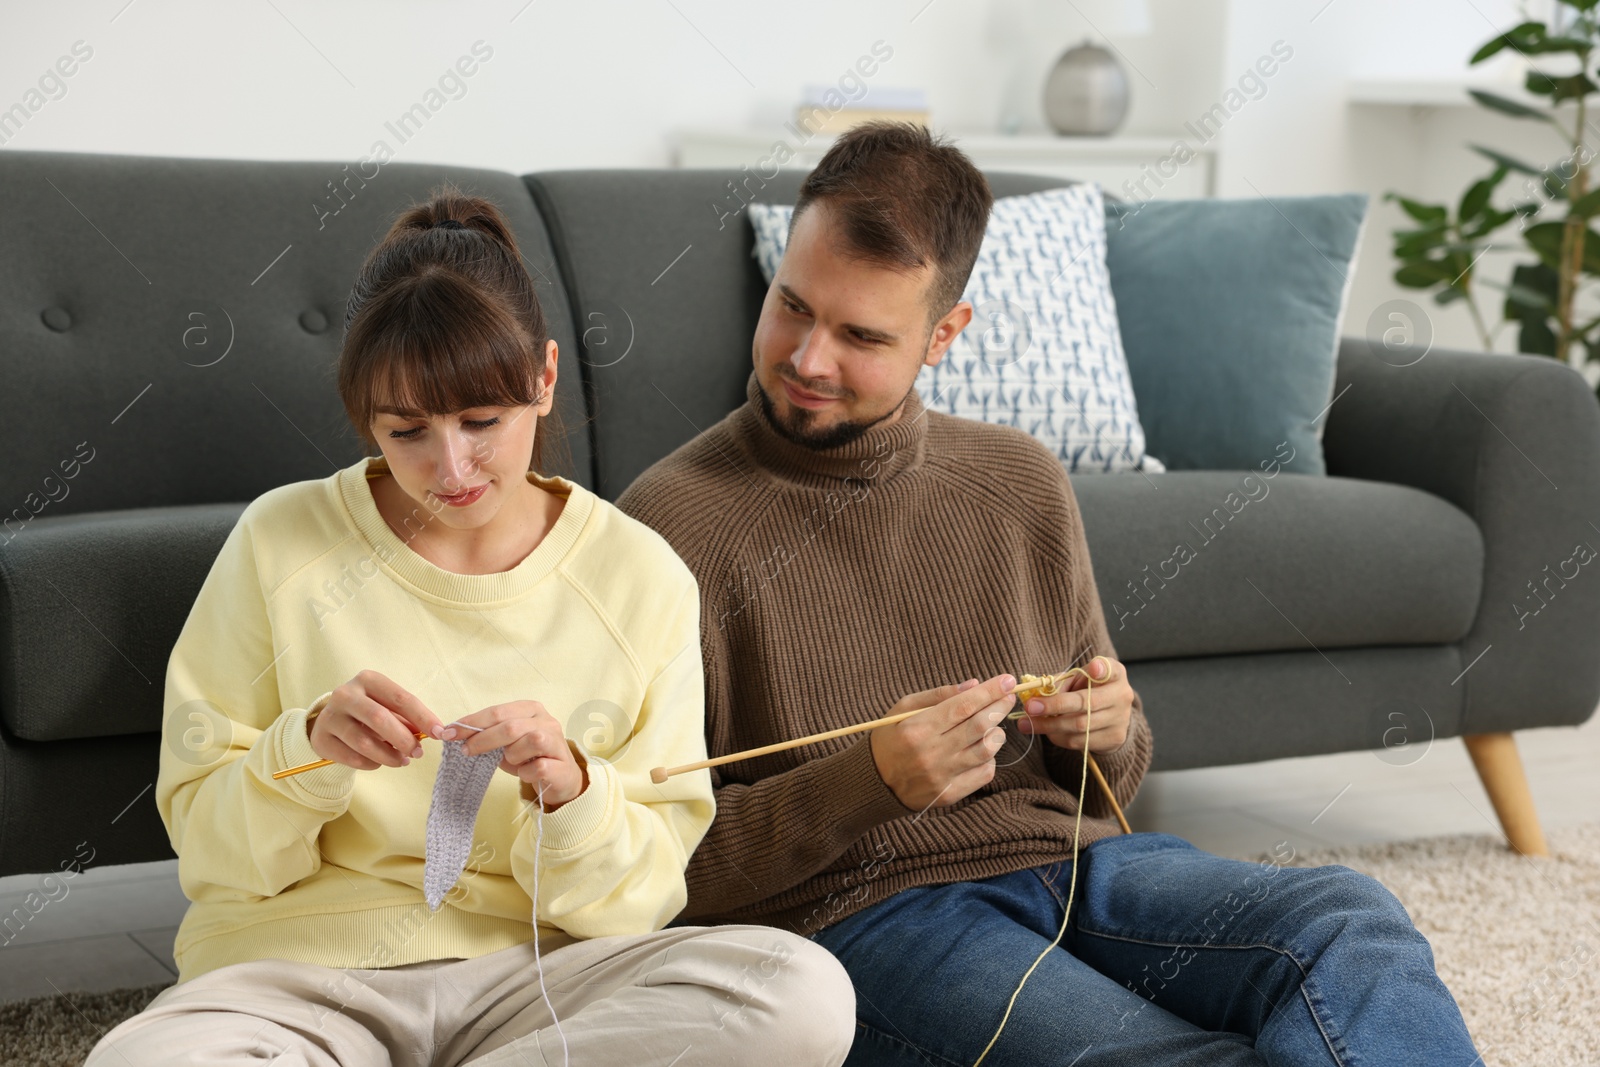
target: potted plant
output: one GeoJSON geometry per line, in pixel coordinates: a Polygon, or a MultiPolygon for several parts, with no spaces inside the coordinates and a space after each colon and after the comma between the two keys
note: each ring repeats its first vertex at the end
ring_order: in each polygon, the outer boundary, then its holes
{"type": "Polygon", "coordinates": [[[1479,144],[1470,146],[1493,165],[1488,174],[1471,183],[1455,205],[1431,204],[1389,192],[1415,226],[1394,231],[1395,281],[1405,287],[1433,290],[1438,305],[1462,304],[1471,316],[1485,350],[1492,350],[1497,331],[1515,322],[1519,351],[1562,359],[1583,373],[1593,388],[1600,383],[1600,320],[1592,284],[1600,275],[1600,236],[1591,223],[1600,212],[1600,193],[1589,171],[1600,143],[1590,118],[1590,95],[1600,91],[1591,73],[1600,38],[1599,0],[1558,0],[1551,22],[1528,20],[1486,41],[1469,60],[1473,66],[1509,49],[1532,62],[1534,57],[1554,57],[1551,70],[1530,68],[1523,84],[1533,99],[1526,102],[1482,89],[1468,90],[1477,103],[1499,113],[1548,125],[1560,145],[1560,156],[1548,165],[1536,165],[1479,144]],[[1503,291],[1500,323],[1489,327],[1475,269],[1486,251],[1513,247],[1495,239],[1513,225],[1531,259],[1515,266],[1507,284],[1480,282],[1503,291]],[[1495,195],[1510,175],[1519,175],[1522,195],[1499,207],[1495,195]]]}

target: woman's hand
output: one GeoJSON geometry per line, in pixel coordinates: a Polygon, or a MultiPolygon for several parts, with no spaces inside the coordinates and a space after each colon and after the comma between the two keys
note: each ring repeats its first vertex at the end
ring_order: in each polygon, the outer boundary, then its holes
{"type": "MultiPolygon", "coordinates": [[[[542,798],[545,813],[550,813],[581,794],[589,784],[585,761],[565,737],[562,726],[539,701],[521,700],[488,707],[458,720],[461,725],[479,728],[466,738],[462,751],[468,755],[478,755],[503,747],[503,757],[498,769],[517,776],[523,783],[522,796],[531,803],[542,798]]],[[[447,724],[440,737],[453,741],[469,732],[447,724]]]]}
{"type": "Polygon", "coordinates": [[[310,726],[309,737],[312,749],[321,757],[360,770],[371,770],[380,766],[401,767],[423,754],[415,734],[419,732],[436,737],[443,724],[419,699],[376,670],[363,670],[349,681],[333,689],[331,697],[310,726]]]}
{"type": "Polygon", "coordinates": [[[1028,715],[1017,722],[1020,733],[1043,734],[1060,747],[1079,750],[1085,749],[1084,710],[1087,701],[1092,700],[1087,748],[1092,751],[1109,751],[1120,747],[1126,739],[1131,721],[1134,693],[1123,665],[1107,656],[1096,656],[1086,668],[1094,678],[1094,686],[1086,692],[1087,684],[1081,674],[1072,674],[1055,695],[1027,699],[1023,706],[1028,715]]]}

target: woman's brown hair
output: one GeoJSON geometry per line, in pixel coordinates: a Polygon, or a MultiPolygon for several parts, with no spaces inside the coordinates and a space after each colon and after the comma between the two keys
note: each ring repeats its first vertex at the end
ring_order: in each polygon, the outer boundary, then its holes
{"type": "MultiPolygon", "coordinates": [[[[338,389],[348,416],[370,450],[379,450],[370,427],[380,405],[425,415],[444,414],[482,406],[516,406],[540,401],[549,327],[508,221],[495,204],[446,182],[434,189],[426,202],[407,207],[364,261],[346,304],[344,337],[337,369],[338,389]]],[[[554,406],[535,431],[530,470],[542,468],[544,439],[561,440],[554,406]]]]}

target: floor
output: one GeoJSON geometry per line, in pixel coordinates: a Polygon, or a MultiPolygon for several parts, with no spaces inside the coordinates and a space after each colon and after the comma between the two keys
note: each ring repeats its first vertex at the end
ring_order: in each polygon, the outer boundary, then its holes
{"type": "MultiPolygon", "coordinates": [[[[1492,810],[1460,741],[1451,739],[1420,747],[1282,760],[1243,766],[1157,773],[1148,777],[1128,815],[1135,829],[1172,832],[1218,854],[1251,859],[1287,841],[1297,853],[1330,846],[1460,833],[1498,832],[1492,810]]],[[[91,991],[171,981],[175,976],[171,952],[174,935],[186,907],[173,861],[89,869],[69,882],[42,888],[38,874],[0,878],[0,916],[8,915],[34,892],[37,912],[12,941],[0,949],[0,1003],[68,991],[91,991]]],[[[1600,721],[1600,714],[1581,727],[1526,731],[1517,735],[1539,812],[1546,827],[1596,820],[1600,812],[1600,721]]]]}

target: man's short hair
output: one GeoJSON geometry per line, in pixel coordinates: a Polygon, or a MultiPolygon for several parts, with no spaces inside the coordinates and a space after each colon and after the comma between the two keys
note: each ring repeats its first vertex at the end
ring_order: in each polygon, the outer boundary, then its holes
{"type": "Polygon", "coordinates": [[[959,302],[981,246],[993,199],[987,180],[966,155],[944,138],[936,137],[921,125],[879,121],[857,125],[840,136],[801,185],[790,228],[813,201],[826,201],[840,226],[849,250],[864,259],[904,272],[932,264],[934,274],[929,288],[930,322],[935,322],[959,302]]]}

